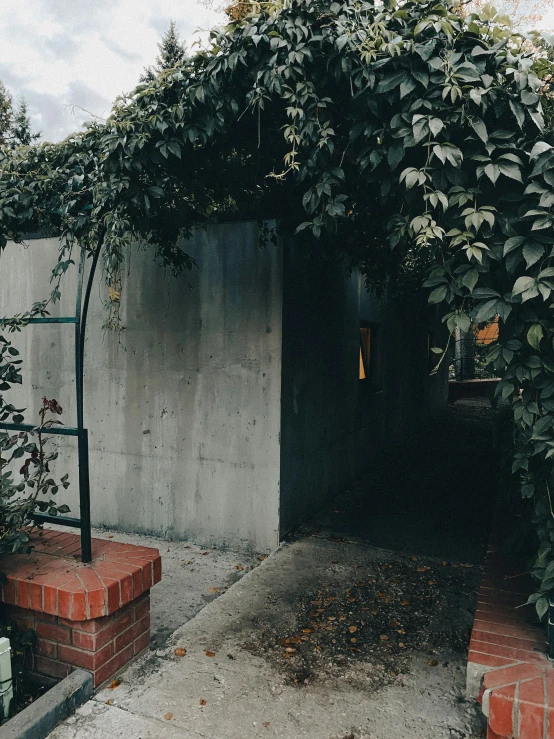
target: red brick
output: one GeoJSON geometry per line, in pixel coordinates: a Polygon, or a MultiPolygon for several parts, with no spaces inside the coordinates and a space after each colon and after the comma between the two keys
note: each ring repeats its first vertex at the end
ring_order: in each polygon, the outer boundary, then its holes
{"type": "Polygon", "coordinates": [[[148,648],[150,641],[150,630],[148,630],[135,639],[133,643],[133,650],[134,656],[136,656],[148,648]]]}
{"type": "Polygon", "coordinates": [[[29,584],[30,594],[30,608],[35,611],[39,612],[43,612],[43,588],[42,584],[32,582],[29,584]]]}
{"type": "Polygon", "coordinates": [[[12,617],[14,621],[21,630],[26,631],[32,629],[34,630],[36,625],[35,620],[32,615],[26,615],[19,613],[13,613],[12,617]]]}
{"type": "Polygon", "coordinates": [[[474,651],[470,649],[468,656],[468,662],[470,662],[484,666],[495,667],[505,667],[513,665],[516,662],[512,659],[500,657],[474,651]]]}
{"type": "Polygon", "coordinates": [[[544,652],[536,650],[531,650],[517,649],[512,647],[483,642],[472,640],[471,647],[473,651],[510,659],[513,661],[530,662],[544,662],[546,658],[544,652]]]}
{"type": "Polygon", "coordinates": [[[519,624],[515,626],[511,625],[498,624],[475,618],[473,630],[478,631],[495,633],[523,638],[544,638],[544,633],[538,633],[537,629],[533,628],[526,624],[519,624]]]}
{"type": "Polygon", "coordinates": [[[545,683],[544,676],[524,681],[519,683],[518,700],[520,702],[525,702],[543,706],[546,699],[545,683]]]}
{"type": "Polygon", "coordinates": [[[489,724],[494,730],[498,734],[503,737],[508,737],[512,735],[513,728],[514,696],[515,698],[516,685],[493,690],[489,700],[489,724]]]}
{"type": "Polygon", "coordinates": [[[150,613],[150,602],[149,591],[148,591],[136,601],[134,607],[134,616],[136,621],[140,620],[146,614],[150,613]]]}
{"type": "Polygon", "coordinates": [[[36,632],[38,636],[54,641],[60,644],[71,644],[71,633],[69,628],[60,625],[38,622],[36,625],[36,632]]]}
{"type": "Polygon", "coordinates": [[[544,736],[544,706],[527,703],[519,703],[519,728],[518,739],[542,739],[544,736]]]}
{"type": "Polygon", "coordinates": [[[72,670],[71,666],[42,656],[37,656],[35,660],[35,671],[57,678],[65,678],[72,670]]]}
{"type": "Polygon", "coordinates": [[[57,614],[58,610],[58,591],[56,587],[47,585],[43,585],[43,607],[44,611],[50,614],[57,614]]]}
{"type": "Polygon", "coordinates": [[[16,586],[16,602],[18,606],[25,608],[29,608],[30,604],[30,596],[29,583],[24,580],[18,580],[16,586]]]}
{"type": "Polygon", "coordinates": [[[97,687],[113,676],[116,672],[130,661],[133,657],[133,645],[129,645],[102,666],[93,672],[94,686],[97,687]]]}
{"type": "Polygon", "coordinates": [[[35,613],[35,617],[37,621],[40,621],[46,623],[58,623],[58,619],[57,616],[47,613],[41,612],[39,613],[35,613]]]}
{"type": "Polygon", "coordinates": [[[57,659],[58,653],[57,648],[58,646],[56,642],[44,639],[38,638],[36,644],[36,654],[54,659],[57,659]]]}
{"type": "Polygon", "coordinates": [[[529,634],[530,638],[511,636],[490,632],[479,631],[474,629],[472,635],[472,640],[491,643],[498,645],[513,647],[520,649],[529,650],[533,651],[535,647],[545,650],[545,639],[536,638],[529,634]]]}
{"type": "Polygon", "coordinates": [[[113,656],[113,644],[110,642],[98,651],[93,652],[81,650],[73,647],[60,645],[58,651],[59,659],[64,662],[89,670],[93,671],[99,668],[113,656]]]}
{"type": "Polygon", "coordinates": [[[82,590],[79,590],[72,593],[71,595],[70,618],[75,621],[82,621],[87,619],[88,604],[86,591],[82,590]]]}
{"type": "Polygon", "coordinates": [[[490,671],[485,673],[483,680],[484,688],[488,689],[511,684],[525,680],[538,677],[542,677],[542,672],[539,667],[533,664],[519,664],[509,667],[490,671]]]}
{"type": "Polygon", "coordinates": [[[114,642],[114,652],[117,653],[129,644],[134,641],[137,637],[150,629],[150,615],[148,614],[141,619],[140,621],[135,623],[122,633],[115,637],[114,642]]]}

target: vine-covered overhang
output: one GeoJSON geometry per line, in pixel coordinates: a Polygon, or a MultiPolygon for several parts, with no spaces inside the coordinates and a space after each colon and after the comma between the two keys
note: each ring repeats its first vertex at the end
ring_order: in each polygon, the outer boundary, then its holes
{"type": "Polygon", "coordinates": [[[525,37],[515,34],[491,6],[465,19],[458,5],[450,0],[333,2],[290,0],[278,3],[240,3],[228,27],[212,33],[211,46],[117,102],[108,120],[60,142],[5,152],[0,162],[0,249],[26,232],[55,227],[62,236],[55,280],[70,266],[73,244],[91,250],[102,247],[107,278],[117,305],[120,266],[135,239],[152,245],[159,261],[178,272],[193,264],[176,240],[198,226],[238,211],[256,218],[273,217],[316,249],[345,254],[375,283],[424,274],[430,302],[442,305],[449,331],[500,316],[500,339],[489,355],[502,379],[498,391],[513,405],[517,447],[514,469],[521,477],[523,495],[532,498],[540,548],[535,570],[542,584],[536,598],[540,614],[546,612],[546,593],[554,584],[554,514],[552,505],[554,441],[554,214],[553,64],[525,37]]]}

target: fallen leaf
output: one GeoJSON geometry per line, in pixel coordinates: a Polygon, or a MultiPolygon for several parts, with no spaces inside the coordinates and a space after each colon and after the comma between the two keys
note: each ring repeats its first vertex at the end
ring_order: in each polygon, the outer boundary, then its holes
{"type": "Polygon", "coordinates": [[[201,555],[205,556],[209,554],[209,551],[206,551],[201,553],[203,554],[201,555]]]}
{"type": "Polygon", "coordinates": [[[429,580],[428,583],[430,585],[434,585],[436,581],[432,580],[429,580]]]}
{"type": "Polygon", "coordinates": [[[317,645],[315,648],[316,650],[321,651],[321,649],[322,649],[320,645],[317,645]]]}
{"type": "Polygon", "coordinates": [[[336,617],[332,616],[328,617],[328,620],[331,621],[337,620],[336,619],[336,617]]]}
{"type": "Polygon", "coordinates": [[[187,651],[185,648],[179,647],[174,650],[174,654],[179,657],[183,657],[186,655],[187,651]]]}
{"type": "Polygon", "coordinates": [[[210,650],[205,650],[205,655],[208,657],[215,657],[215,652],[209,651],[210,650]]]}
{"type": "Polygon", "coordinates": [[[339,618],[340,621],[342,621],[346,620],[346,616],[342,615],[339,618]]]}
{"type": "Polygon", "coordinates": [[[417,568],[417,572],[425,572],[429,570],[431,568],[427,566],[424,566],[422,567],[417,568]]]}
{"type": "Polygon", "coordinates": [[[407,600],[404,600],[400,602],[401,607],[402,606],[406,606],[410,604],[411,603],[407,600]]]}
{"type": "Polygon", "coordinates": [[[172,719],[173,715],[171,712],[169,712],[164,715],[164,719],[168,721],[172,719]]]}
{"type": "Polygon", "coordinates": [[[402,635],[404,635],[406,633],[404,629],[398,629],[397,632],[398,633],[402,635]]]}
{"type": "Polygon", "coordinates": [[[389,639],[389,637],[387,635],[383,634],[380,635],[380,640],[384,641],[388,641],[389,639]]]}
{"type": "Polygon", "coordinates": [[[399,647],[403,649],[407,647],[406,646],[405,643],[401,642],[399,642],[399,647]]]}
{"type": "Polygon", "coordinates": [[[264,721],[262,725],[267,728],[268,726],[269,728],[270,722],[266,721],[265,723],[264,721]]]}
{"type": "Polygon", "coordinates": [[[108,705],[113,705],[113,700],[111,699],[107,699],[105,703],[108,705]]]}
{"type": "Polygon", "coordinates": [[[215,593],[216,593],[220,590],[219,589],[215,587],[210,587],[212,588],[208,588],[208,592],[215,593]]]}
{"type": "Polygon", "coordinates": [[[435,659],[428,661],[427,665],[434,667],[438,665],[438,661],[435,659]]]}
{"type": "Polygon", "coordinates": [[[350,603],[355,602],[356,600],[356,598],[352,597],[350,597],[346,600],[350,603]]]}
{"type": "Polygon", "coordinates": [[[204,699],[200,699],[200,705],[203,706],[207,705],[207,701],[204,699]]]}
{"type": "Polygon", "coordinates": [[[353,633],[357,631],[357,627],[353,625],[352,625],[348,627],[348,630],[351,632],[349,633],[353,633]]]}
{"type": "Polygon", "coordinates": [[[261,556],[259,557],[258,558],[259,561],[263,561],[268,557],[264,556],[261,556]]]}
{"type": "Polygon", "coordinates": [[[399,626],[400,624],[400,622],[396,620],[392,620],[389,625],[391,628],[395,628],[399,626]]]}
{"type": "Polygon", "coordinates": [[[352,638],[350,639],[351,643],[356,643],[357,641],[357,639],[356,638],[352,638]]]}
{"type": "Polygon", "coordinates": [[[108,686],[109,689],[114,689],[118,687],[121,683],[122,682],[118,679],[113,679],[108,686]]]}
{"type": "Polygon", "coordinates": [[[307,636],[302,636],[301,639],[303,641],[309,641],[309,637],[307,636]]]}
{"type": "Polygon", "coordinates": [[[238,571],[243,571],[244,569],[245,568],[241,565],[237,565],[236,567],[235,565],[235,569],[238,571]]]}
{"type": "Polygon", "coordinates": [[[289,659],[291,658],[291,654],[287,653],[284,653],[282,654],[283,658],[289,659]]]}
{"type": "Polygon", "coordinates": [[[113,535],[109,535],[108,537],[109,539],[113,539],[113,535]]]}
{"type": "Polygon", "coordinates": [[[308,628],[306,628],[301,630],[303,631],[301,632],[306,633],[312,633],[312,630],[308,628]]]}
{"type": "Polygon", "coordinates": [[[288,647],[287,648],[286,646],[285,651],[289,653],[293,653],[296,652],[296,648],[288,647]]]}

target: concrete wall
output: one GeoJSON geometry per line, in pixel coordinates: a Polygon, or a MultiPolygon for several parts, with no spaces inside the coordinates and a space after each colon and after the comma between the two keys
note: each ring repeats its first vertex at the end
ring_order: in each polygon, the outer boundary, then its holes
{"type": "Polygon", "coordinates": [[[306,260],[293,244],[287,243],[284,252],[282,425],[281,434],[281,534],[286,533],[359,474],[384,447],[397,443],[418,424],[429,398],[439,398],[433,382],[428,380],[428,329],[409,307],[398,301],[380,301],[366,290],[361,277],[357,272],[348,278],[343,267],[314,259],[306,260]],[[380,326],[382,366],[380,391],[375,391],[368,382],[359,380],[360,321],[378,322],[380,326]]]}
{"type": "MultiPolygon", "coordinates": [[[[120,338],[102,330],[105,314],[101,281],[95,286],[87,335],[85,416],[90,435],[93,522],[107,526],[176,538],[268,550],[278,545],[280,395],[281,389],[281,247],[259,248],[257,224],[240,223],[213,227],[196,235],[186,246],[200,266],[178,280],[168,276],[152,261],[152,254],[138,251],[132,255],[130,277],[124,281],[123,322],[126,327],[120,338]]],[[[25,367],[24,387],[11,396],[29,408],[26,418],[30,423],[42,395],[57,398],[64,408],[64,422],[73,426],[75,422],[73,346],[70,326],[30,326],[17,336],[14,343],[24,351],[25,367]]],[[[48,271],[56,257],[57,242],[53,239],[30,241],[27,249],[10,243],[0,261],[0,316],[22,311],[49,292],[48,271]]],[[[61,475],[68,469],[74,482],[66,495],[73,512],[78,510],[74,441],[66,442],[56,468],[61,475]]],[[[62,313],[73,312],[72,275],[65,279],[62,313]]]]}

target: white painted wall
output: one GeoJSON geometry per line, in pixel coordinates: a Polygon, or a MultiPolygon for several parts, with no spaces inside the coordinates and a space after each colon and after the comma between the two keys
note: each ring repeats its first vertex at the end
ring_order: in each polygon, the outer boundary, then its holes
{"type": "MultiPolygon", "coordinates": [[[[88,332],[85,367],[85,421],[90,434],[92,516],[94,524],[210,543],[269,550],[278,545],[279,513],[282,257],[281,246],[259,249],[257,224],[249,222],[211,227],[197,234],[186,246],[200,266],[181,278],[172,278],[153,263],[151,252],[135,252],[123,294],[123,322],[126,328],[120,338],[101,329],[106,313],[101,301],[105,294],[99,279],[94,289],[88,332]]],[[[71,326],[30,326],[13,339],[25,358],[24,386],[12,394],[13,402],[27,405],[26,422],[32,422],[42,396],[55,397],[64,407],[64,423],[75,425],[73,344],[71,326]]],[[[0,261],[0,315],[5,316],[28,309],[32,302],[49,294],[49,268],[56,261],[56,239],[29,240],[27,248],[9,243],[0,261]]],[[[56,467],[60,475],[69,469],[73,483],[64,500],[77,513],[76,443],[66,440],[56,467]]],[[[65,277],[64,298],[56,314],[72,312],[74,274],[65,277]]]]}

